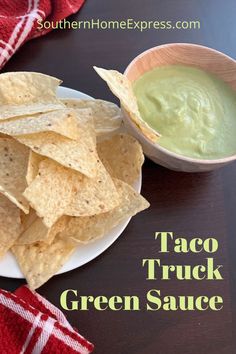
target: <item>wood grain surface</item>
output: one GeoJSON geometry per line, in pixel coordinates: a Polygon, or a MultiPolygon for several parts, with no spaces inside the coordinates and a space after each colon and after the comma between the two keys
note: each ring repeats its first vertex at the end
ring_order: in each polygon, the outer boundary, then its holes
{"type": "MultiPolygon", "coordinates": [[[[95,344],[95,354],[236,354],[235,338],[236,318],[236,234],[236,162],[220,170],[203,174],[189,174],[173,172],[159,166],[147,160],[143,169],[143,194],[151,203],[151,208],[134,218],[117,242],[102,255],[90,263],[78,269],[53,278],[38,291],[58,307],[61,291],[70,288],[77,289],[80,295],[114,295],[137,294],[143,300],[146,292],[151,288],[160,289],[163,295],[221,295],[224,299],[224,307],[222,311],[188,312],[148,312],[143,310],[138,312],[107,311],[65,312],[69,320],[83,334],[95,344]],[[141,259],[157,257],[158,248],[153,239],[154,231],[169,231],[186,237],[199,236],[205,238],[210,236],[218,239],[220,247],[215,256],[216,263],[224,265],[222,281],[146,281],[144,270],[141,266],[141,259]]],[[[33,40],[25,44],[5,67],[3,71],[26,70],[38,71],[62,78],[65,86],[80,90],[95,97],[116,101],[105,85],[92,69],[93,65],[116,69],[123,71],[132,59],[141,52],[156,45],[173,42],[191,42],[210,46],[236,58],[236,5],[235,0],[150,0],[146,1],[140,0],[87,0],[82,10],[71,18],[77,20],[96,18],[105,19],[123,19],[130,18],[146,20],[183,20],[196,19],[201,21],[201,30],[151,30],[140,32],[136,30],[131,31],[79,30],[56,30],[44,37],[33,40]]],[[[172,253],[161,257],[163,263],[184,264],[200,264],[205,255],[179,255],[172,253]]],[[[25,281],[0,278],[0,287],[9,290],[14,290],[25,281]]]]}

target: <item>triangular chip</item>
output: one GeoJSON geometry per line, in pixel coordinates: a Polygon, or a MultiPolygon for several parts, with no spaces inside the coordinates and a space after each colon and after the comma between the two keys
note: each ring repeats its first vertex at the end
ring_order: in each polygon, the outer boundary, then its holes
{"type": "Polygon", "coordinates": [[[29,201],[31,205],[36,211],[39,217],[44,218],[45,225],[49,228],[65,213],[65,209],[70,203],[72,199],[72,192],[75,178],[74,175],[76,175],[78,179],[83,179],[82,175],[72,170],[70,170],[49,159],[46,159],[41,162],[38,175],[26,189],[24,193],[25,196],[29,201]]]}
{"type": "Polygon", "coordinates": [[[132,216],[145,209],[149,207],[149,203],[129,185],[123,182],[118,180],[114,180],[118,192],[120,197],[120,203],[117,207],[110,211],[105,213],[88,217],[77,217],[71,218],[66,229],[61,233],[61,237],[67,238],[69,237],[78,242],[83,243],[87,243],[95,240],[102,237],[123,220],[132,216]]]}
{"type": "Polygon", "coordinates": [[[111,177],[105,168],[101,161],[99,161],[97,173],[96,177],[90,178],[84,177],[79,180],[75,175],[75,181],[73,191],[73,197],[71,203],[67,207],[65,211],[65,215],[76,216],[84,216],[93,215],[106,212],[112,209],[118,205],[119,201],[119,195],[117,191],[113,181],[111,177]]]}
{"type": "Polygon", "coordinates": [[[96,176],[98,156],[96,150],[96,144],[94,140],[92,135],[90,135],[88,130],[80,139],[76,140],[69,139],[53,132],[45,132],[41,133],[18,136],[16,137],[18,141],[32,149],[35,152],[39,154],[50,158],[56,161],[60,164],[64,166],[75,170],[89,177],[96,176]]]}
{"type": "Polygon", "coordinates": [[[88,108],[92,110],[92,115],[94,118],[95,131],[97,136],[101,136],[109,134],[114,132],[121,128],[122,120],[122,113],[120,108],[115,104],[111,102],[106,101],[97,99],[86,100],[80,99],[62,99],[61,101],[69,108],[79,109],[79,110],[88,108]]]}
{"type": "Polygon", "coordinates": [[[31,208],[30,207],[28,215],[23,212],[21,212],[21,218],[22,228],[22,232],[30,227],[30,226],[37,218],[38,217],[34,209],[31,208]]]}
{"type": "Polygon", "coordinates": [[[29,245],[15,246],[12,247],[12,251],[15,256],[18,263],[27,281],[30,288],[34,290],[38,288],[50,279],[54,275],[55,275],[66,262],[75,249],[74,243],[69,241],[65,239],[61,239],[57,237],[50,246],[44,243],[37,243],[29,245]]]}
{"type": "Polygon", "coordinates": [[[25,245],[34,243],[39,242],[43,242],[47,244],[51,244],[58,233],[63,231],[65,228],[67,224],[69,217],[65,216],[63,216],[59,219],[57,221],[51,228],[47,228],[43,222],[42,219],[36,216],[35,220],[22,232],[20,236],[15,243],[17,245],[25,245]]]}
{"type": "Polygon", "coordinates": [[[27,115],[35,113],[51,111],[64,108],[64,106],[56,96],[56,90],[61,81],[51,76],[33,72],[12,72],[10,73],[4,73],[0,75],[0,103],[1,107],[0,116],[0,120],[11,118],[16,116],[27,115]]]}
{"type": "Polygon", "coordinates": [[[29,154],[29,149],[15,140],[10,138],[0,138],[0,193],[4,194],[8,198],[16,205],[26,213],[28,213],[29,209],[29,205],[28,201],[24,198],[23,193],[27,186],[26,179],[26,174],[28,162],[29,154]]]}
{"type": "Polygon", "coordinates": [[[114,70],[108,70],[96,67],[93,67],[98,74],[108,85],[110,89],[116,97],[120,100],[121,104],[129,114],[132,120],[139,128],[147,138],[154,142],[156,142],[159,135],[156,131],[149,126],[142,118],[139,111],[137,101],[132,88],[132,85],[126,76],[114,70]]]}
{"type": "Polygon", "coordinates": [[[20,234],[22,229],[21,230],[21,226],[20,209],[15,206],[12,202],[3,195],[0,195],[0,258],[5,255],[5,254],[12,246],[20,234]]]}
{"type": "Polygon", "coordinates": [[[44,132],[50,131],[55,132],[62,135],[72,139],[77,139],[78,137],[77,127],[78,121],[77,116],[79,113],[83,115],[91,113],[91,110],[86,110],[76,111],[72,109],[62,109],[60,110],[52,111],[44,113],[34,114],[36,115],[23,116],[10,119],[2,121],[0,121],[0,132],[7,135],[14,136],[44,132]]]}
{"type": "Polygon", "coordinates": [[[125,134],[116,135],[109,139],[99,143],[97,145],[98,154],[104,165],[112,177],[119,179],[131,185],[137,180],[141,173],[141,168],[144,161],[144,157],[140,143],[133,137],[129,135],[125,134]]]}
{"type": "Polygon", "coordinates": [[[42,217],[45,224],[49,228],[63,215],[92,215],[110,210],[118,204],[118,194],[111,178],[100,161],[98,159],[98,167],[97,176],[93,178],[89,178],[73,170],[66,168],[51,160],[45,159],[40,164],[39,172],[37,176],[24,192],[24,196],[28,199],[31,205],[37,212],[38,216],[42,217]]]}
{"type": "Polygon", "coordinates": [[[36,154],[34,151],[30,150],[30,152],[28,162],[26,177],[27,184],[30,185],[37,175],[39,170],[39,165],[42,160],[46,158],[45,157],[41,155],[36,154]]]}

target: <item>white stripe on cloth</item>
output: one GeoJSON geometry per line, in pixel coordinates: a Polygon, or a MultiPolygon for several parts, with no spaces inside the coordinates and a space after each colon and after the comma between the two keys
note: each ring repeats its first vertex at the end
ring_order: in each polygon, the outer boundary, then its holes
{"type": "Polygon", "coordinates": [[[28,0],[28,7],[27,12],[31,11],[32,5],[32,4],[31,0],[28,0]]]}
{"type": "Polygon", "coordinates": [[[20,305],[16,303],[11,299],[6,297],[2,294],[0,294],[0,303],[4,305],[6,307],[12,310],[23,318],[30,322],[31,323],[33,323],[35,319],[35,315],[34,315],[29,311],[25,309],[20,305]]]}
{"type": "MultiPolygon", "coordinates": [[[[6,297],[2,294],[0,294],[0,303],[1,303],[6,307],[10,309],[28,321],[29,321],[32,325],[35,320],[35,316],[29,311],[25,309],[19,304],[15,303],[12,299],[6,297]]],[[[54,328],[53,331],[53,335],[58,339],[67,345],[67,346],[72,348],[73,350],[78,352],[82,354],[89,354],[89,350],[80,344],[80,343],[73,339],[69,336],[64,334],[60,329],[54,328]]],[[[45,321],[39,321],[38,326],[39,328],[43,328],[45,321]]],[[[84,337],[80,336],[77,332],[74,332],[78,337],[82,338],[84,337]]],[[[55,320],[51,318],[51,320],[55,325],[55,320]]]]}
{"type": "MultiPolygon", "coordinates": [[[[34,22],[35,20],[35,16],[34,16],[29,16],[27,20],[23,30],[15,45],[15,49],[17,49],[23,42],[24,41],[31,30],[34,22]]],[[[27,12],[32,11],[33,13],[36,12],[37,12],[38,8],[39,0],[33,0],[33,7],[27,12]]],[[[30,15],[30,13],[28,14],[30,15]]]]}
{"type": "Polygon", "coordinates": [[[13,47],[8,43],[0,39],[0,43],[9,48],[9,50],[12,50],[13,52],[13,47]]]}
{"type": "MultiPolygon", "coordinates": [[[[8,41],[8,43],[11,47],[15,41],[16,38],[24,22],[24,18],[22,18],[17,24],[13,30],[13,31],[8,41]]],[[[0,61],[0,66],[2,65],[5,60],[10,58],[10,53],[9,55],[8,50],[6,46],[5,48],[1,54],[0,61]]],[[[32,4],[31,0],[28,0],[28,12],[30,8],[31,9],[32,4]]]]}
{"type": "Polygon", "coordinates": [[[34,292],[34,296],[36,296],[39,302],[41,302],[56,318],[60,323],[60,324],[65,326],[65,327],[70,329],[70,330],[74,331],[72,326],[71,326],[62,312],[55,306],[51,303],[49,302],[38,294],[39,293],[34,292]]]}
{"type": "Polygon", "coordinates": [[[0,48],[0,55],[3,56],[4,60],[9,58],[9,53],[6,53],[6,52],[5,48],[0,48]]]}
{"type": "MultiPolygon", "coordinates": [[[[35,19],[41,19],[42,21],[42,17],[38,14],[40,13],[44,14],[45,17],[45,12],[42,11],[38,9],[39,1],[40,0],[28,0],[28,7],[27,14],[24,14],[26,15],[20,17],[21,19],[15,27],[15,28],[8,42],[8,45],[11,46],[14,42],[18,33],[19,32],[26,17],[27,17],[26,24],[25,22],[24,28],[21,34],[16,42],[14,46],[16,51],[19,47],[24,41],[30,32],[33,26],[35,19]]],[[[2,65],[5,60],[10,58],[10,55],[8,51],[8,46],[7,46],[3,49],[1,49],[0,53],[2,57],[0,57],[0,66],[2,65]]]]}
{"type": "MultiPolygon", "coordinates": [[[[38,300],[39,301],[53,314],[55,315],[57,319],[60,323],[60,325],[74,332],[74,330],[73,328],[67,320],[63,313],[55,306],[42,297],[36,292],[34,292],[34,296],[36,296],[38,300]]],[[[61,333],[59,333],[57,338],[61,340],[61,333]]],[[[84,338],[77,333],[76,333],[79,337],[84,338]]],[[[83,351],[87,349],[83,347],[83,351]]],[[[62,334],[63,337],[65,335],[63,334],[62,334]]],[[[84,352],[87,353],[88,351],[84,352]]]]}
{"type": "MultiPolygon", "coordinates": [[[[65,343],[67,346],[72,348],[73,350],[78,352],[82,354],[89,354],[89,350],[83,346],[77,341],[73,339],[67,335],[66,335],[59,329],[55,328],[53,334],[55,337],[65,343]]],[[[79,336],[80,336],[77,332],[76,334],[79,336]]]]}
{"type": "Polygon", "coordinates": [[[76,7],[75,7],[71,4],[70,0],[67,0],[65,1],[72,11],[76,11],[76,7]]]}
{"type": "Polygon", "coordinates": [[[26,343],[23,343],[22,349],[20,353],[20,354],[24,354],[25,352],[35,331],[38,327],[39,322],[42,314],[40,312],[35,318],[34,322],[32,324],[31,330],[30,330],[25,342],[26,343]]]}
{"type": "Polygon", "coordinates": [[[34,16],[35,18],[42,19],[42,15],[44,17],[46,17],[46,15],[44,11],[39,9],[32,11],[29,13],[27,13],[24,15],[19,16],[15,17],[16,19],[21,18],[25,18],[30,16],[34,16]]]}
{"type": "Polygon", "coordinates": [[[32,351],[32,354],[41,354],[48,341],[54,329],[54,326],[55,322],[52,318],[48,318],[46,321],[42,321],[45,323],[42,323],[42,331],[39,337],[38,338],[36,343],[32,351]]]}

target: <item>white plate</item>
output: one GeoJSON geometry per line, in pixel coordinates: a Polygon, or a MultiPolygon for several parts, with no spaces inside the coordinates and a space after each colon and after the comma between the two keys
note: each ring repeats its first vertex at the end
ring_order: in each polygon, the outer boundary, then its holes
{"type": "MultiPolygon", "coordinates": [[[[121,223],[102,238],[92,243],[85,245],[80,245],[71,257],[58,273],[59,274],[72,270],[85,264],[89,262],[98,256],[105,251],[108,247],[112,245],[115,241],[122,233],[130,221],[130,217],[121,223]]],[[[4,258],[0,262],[0,276],[3,276],[11,278],[24,278],[24,277],[15,259],[9,251],[4,258]]],[[[69,88],[63,87],[59,87],[58,92],[58,96],[61,98],[73,98],[92,99],[92,97],[87,95],[83,93],[69,88]]],[[[141,174],[139,179],[134,186],[139,193],[141,189],[141,174]]]]}

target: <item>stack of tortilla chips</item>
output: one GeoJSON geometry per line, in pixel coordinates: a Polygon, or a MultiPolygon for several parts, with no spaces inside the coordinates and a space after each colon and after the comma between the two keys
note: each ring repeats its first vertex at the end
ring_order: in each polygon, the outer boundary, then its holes
{"type": "Polygon", "coordinates": [[[26,72],[0,74],[0,209],[0,257],[4,255],[10,248],[13,253],[32,290],[38,288],[57,272],[67,260],[79,244],[91,242],[102,237],[125,218],[132,216],[148,207],[148,202],[131,187],[139,176],[144,159],[140,144],[131,136],[119,132],[122,120],[120,109],[112,103],[100,100],[59,100],[56,96],[56,90],[61,81],[57,79],[43,74],[26,72]]]}

